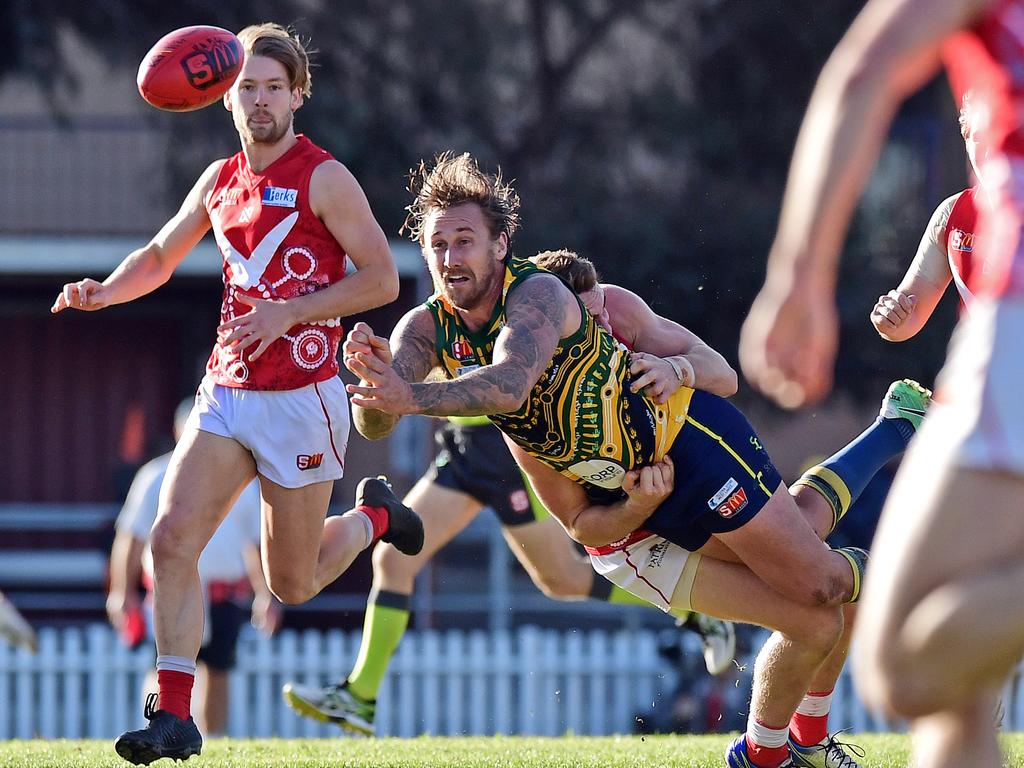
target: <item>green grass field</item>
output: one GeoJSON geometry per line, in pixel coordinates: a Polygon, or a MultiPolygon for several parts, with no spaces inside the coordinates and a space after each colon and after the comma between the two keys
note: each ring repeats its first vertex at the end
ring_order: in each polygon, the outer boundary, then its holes
{"type": "MultiPolygon", "coordinates": [[[[555,738],[490,737],[456,738],[297,740],[216,740],[205,745],[203,754],[183,764],[162,760],[152,764],[158,768],[184,764],[193,768],[255,768],[266,766],[281,768],[405,768],[417,766],[471,768],[657,768],[673,766],[692,768],[722,768],[722,753],[731,738],[723,736],[591,737],[567,737],[555,738]]],[[[0,765],[4,768],[123,768],[128,765],[115,754],[110,741],[0,741],[0,765]]],[[[905,735],[871,734],[851,739],[866,749],[865,768],[906,767],[910,743],[905,735]]],[[[1024,733],[1005,736],[1010,768],[1024,768],[1024,733]]]]}

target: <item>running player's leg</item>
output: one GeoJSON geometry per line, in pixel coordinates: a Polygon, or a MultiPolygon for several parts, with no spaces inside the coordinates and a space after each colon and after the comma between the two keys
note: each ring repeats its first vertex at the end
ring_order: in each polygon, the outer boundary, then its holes
{"type": "Polygon", "coordinates": [[[997,694],[987,690],[962,703],[956,710],[938,713],[915,721],[913,738],[915,758],[913,765],[930,768],[958,768],[962,766],[989,766],[993,768],[1004,765],[993,723],[993,714],[996,710],[997,694]]]}
{"type": "Polygon", "coordinates": [[[942,442],[924,439],[909,452],[887,502],[875,543],[876,557],[883,558],[887,565],[869,580],[869,614],[873,619],[862,628],[858,646],[860,680],[867,698],[910,718],[952,709],[984,688],[999,686],[1024,649],[1024,605],[1019,597],[1024,578],[1024,531],[1020,523],[1020,499],[1024,497],[1024,477],[948,467],[940,472],[942,442]]]}
{"type": "MultiPolygon", "coordinates": [[[[700,469],[678,475],[670,504],[663,504],[644,526],[671,539],[673,527],[681,523],[671,509],[680,508],[691,510],[688,518],[714,538],[712,544],[703,539],[679,539],[685,545],[708,554],[725,558],[722,544],[768,583],[794,599],[817,604],[839,604],[857,599],[866,554],[859,550],[829,550],[816,530],[823,518],[834,518],[818,485],[802,494],[805,508],[814,503],[818,509],[802,509],[783,484],[762,443],[744,416],[724,399],[698,392],[694,394],[684,427],[669,451],[679,467],[700,465],[700,469]]],[[[865,462],[853,462],[861,469],[848,471],[850,483],[842,485],[849,499],[863,478],[854,483],[853,475],[864,474],[865,462]]],[[[829,470],[828,477],[838,483],[839,473],[829,470]]],[[[863,435],[857,441],[871,442],[863,435]]]]}
{"type": "Polygon", "coordinates": [[[824,461],[808,470],[789,488],[798,505],[821,539],[826,539],[878,471],[889,461],[904,452],[919,427],[930,404],[931,391],[908,379],[892,382],[883,398],[879,415],[871,425],[847,445],[824,461]]]}
{"type": "Polygon", "coordinates": [[[364,631],[357,659],[347,681],[350,690],[364,700],[375,700],[391,657],[396,649],[408,625],[410,601],[416,576],[437,552],[468,526],[482,508],[479,502],[469,495],[433,482],[428,476],[420,479],[405,497],[404,502],[418,513],[423,521],[425,536],[423,550],[416,556],[403,556],[392,545],[381,543],[373,551],[373,585],[364,622],[364,631]]]}
{"type": "Polygon", "coordinates": [[[809,689],[819,668],[834,650],[843,630],[842,612],[839,607],[806,604],[786,597],[767,584],[745,565],[718,561],[708,557],[701,557],[687,596],[687,585],[683,579],[672,598],[672,605],[711,614],[730,620],[756,624],[775,630],[759,653],[755,664],[752,695],[746,736],[731,747],[758,765],[780,765],[788,756],[789,724],[805,692],[809,689]]]}
{"type": "Polygon", "coordinates": [[[411,556],[402,554],[391,544],[379,542],[373,551],[373,585],[368,598],[359,652],[351,672],[336,684],[325,687],[289,683],[284,686],[284,699],[299,713],[322,721],[335,722],[347,729],[372,735],[375,701],[391,659],[407,628],[415,577],[431,557],[469,524],[483,507],[471,496],[435,482],[433,473],[419,480],[402,501],[414,509],[423,521],[424,543],[421,552],[411,556]]]}
{"type": "Polygon", "coordinates": [[[167,685],[166,678],[177,678],[165,671],[185,673],[191,678],[203,635],[204,609],[197,564],[199,556],[214,532],[255,472],[254,461],[249,452],[233,439],[193,428],[186,429],[175,449],[162,487],[159,512],[151,534],[153,560],[154,628],[158,653],[157,668],[160,675],[160,708],[185,719],[189,716],[189,693],[167,685]]]}
{"type": "Polygon", "coordinates": [[[191,420],[175,449],[161,490],[160,509],[150,537],[154,569],[154,632],[157,643],[157,678],[159,694],[146,700],[147,727],[123,733],[114,744],[117,753],[134,764],[146,764],[161,757],[186,758],[201,751],[202,738],[190,714],[197,656],[203,632],[204,610],[198,571],[198,558],[215,530],[255,473],[253,456],[232,438],[199,430],[191,420]]]}

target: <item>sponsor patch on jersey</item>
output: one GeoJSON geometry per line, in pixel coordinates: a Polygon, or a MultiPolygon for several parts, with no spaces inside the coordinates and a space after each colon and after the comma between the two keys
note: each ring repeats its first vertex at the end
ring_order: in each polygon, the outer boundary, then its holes
{"type": "Polygon", "coordinates": [[[714,509],[720,505],[738,486],[737,481],[731,477],[728,480],[711,499],[707,502],[710,509],[714,509]]]}
{"type": "Polygon", "coordinates": [[[464,340],[457,340],[452,342],[451,346],[453,357],[460,361],[472,358],[474,357],[472,347],[468,341],[464,340]]]}
{"type": "Polygon", "coordinates": [[[460,366],[455,369],[455,376],[458,377],[477,369],[481,366],[477,364],[472,364],[470,365],[460,366]]]}
{"type": "Polygon", "coordinates": [[[959,229],[954,229],[951,234],[950,239],[950,248],[963,252],[972,252],[974,248],[974,233],[970,233],[959,229]]]}
{"type": "Polygon", "coordinates": [[[724,518],[730,518],[739,512],[747,506],[748,502],[747,496],[744,488],[740,487],[722,504],[715,510],[724,518]]]}
{"type": "Polygon", "coordinates": [[[579,462],[570,466],[568,470],[581,479],[593,485],[608,489],[617,489],[622,486],[625,470],[622,466],[612,461],[600,459],[592,459],[587,461],[579,462]]]}
{"type": "Polygon", "coordinates": [[[263,205],[292,208],[296,206],[298,189],[281,188],[269,186],[264,189],[262,200],[263,205]]]}

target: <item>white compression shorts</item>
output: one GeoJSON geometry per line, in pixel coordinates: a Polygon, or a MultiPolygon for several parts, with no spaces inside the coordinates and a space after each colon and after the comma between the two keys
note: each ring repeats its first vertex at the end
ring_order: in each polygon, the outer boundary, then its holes
{"type": "Polygon", "coordinates": [[[281,391],[260,391],[226,387],[214,383],[208,375],[201,382],[194,405],[185,426],[235,440],[253,454],[259,474],[288,489],[341,478],[344,473],[344,461],[350,427],[349,405],[343,382],[337,377],[297,389],[281,391]]]}
{"type": "Polygon", "coordinates": [[[630,536],[623,544],[587,549],[593,567],[596,572],[621,588],[667,612],[672,609],[690,610],[690,596],[701,554],[688,551],[662,537],[641,531],[630,536]]]}

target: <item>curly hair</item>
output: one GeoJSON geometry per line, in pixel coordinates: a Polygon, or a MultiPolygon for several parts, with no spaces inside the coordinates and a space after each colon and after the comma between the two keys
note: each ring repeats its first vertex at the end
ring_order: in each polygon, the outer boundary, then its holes
{"type": "Polygon", "coordinates": [[[407,215],[399,233],[407,233],[413,241],[421,243],[426,219],[433,210],[445,210],[464,203],[475,203],[480,207],[492,237],[496,238],[503,232],[510,240],[520,223],[519,209],[520,199],[511,184],[504,182],[500,168],[493,174],[483,173],[478,163],[469,153],[455,154],[449,150],[436,155],[430,167],[423,161],[410,171],[407,190],[414,195],[414,201],[406,207],[407,215]]]}
{"type": "Polygon", "coordinates": [[[575,293],[580,294],[593,290],[600,281],[600,277],[593,263],[588,259],[568,249],[542,251],[529,259],[537,265],[557,275],[566,281],[575,293]]]}

